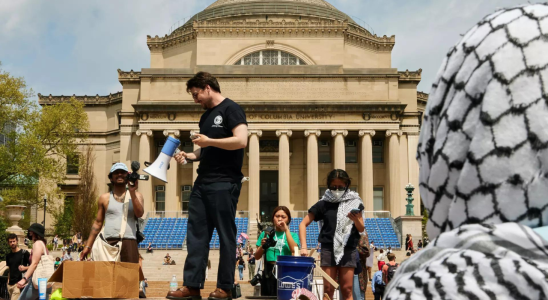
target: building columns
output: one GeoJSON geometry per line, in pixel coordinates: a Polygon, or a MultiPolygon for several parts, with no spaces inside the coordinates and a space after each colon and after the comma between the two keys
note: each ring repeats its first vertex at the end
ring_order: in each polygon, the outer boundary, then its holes
{"type": "MultiPolygon", "coordinates": [[[[151,161],[150,152],[150,139],[154,133],[150,130],[137,130],[136,135],[140,137],[139,152],[139,162],[142,163],[142,169],[144,166],[144,161],[151,161]]],[[[152,177],[147,181],[141,181],[139,185],[139,192],[143,195],[145,206],[145,213],[148,212],[154,211],[153,195],[152,186],[152,177]]]]}
{"type": "Polygon", "coordinates": [[[373,167],[372,144],[372,137],[377,133],[373,130],[360,130],[359,133],[360,140],[359,157],[359,184],[358,182],[359,193],[363,201],[364,201],[365,211],[373,211],[374,209],[373,198],[374,194],[373,177],[373,167]]]}
{"type": "Polygon", "coordinates": [[[278,187],[279,205],[289,207],[290,201],[290,154],[289,139],[292,135],[292,130],[276,130],[276,136],[279,137],[279,156],[278,187]]]}
{"type": "Polygon", "coordinates": [[[404,132],[399,138],[399,147],[400,145],[399,152],[400,156],[399,160],[400,170],[400,184],[398,187],[398,192],[400,204],[402,208],[401,213],[405,214],[406,209],[405,207],[406,203],[405,198],[406,200],[406,192],[404,188],[409,182],[410,184],[409,177],[408,150],[408,146],[407,133],[404,132]]]}
{"type": "MultiPolygon", "coordinates": [[[[195,181],[196,181],[198,174],[197,175],[197,170],[199,166],[200,162],[199,161],[197,162],[192,162],[192,170],[193,168],[192,177],[192,184],[193,186],[195,181]]],[[[190,131],[190,135],[198,134],[200,133],[199,129],[195,130],[190,131]]],[[[200,147],[193,143],[193,150],[195,151],[200,147]]]]}
{"type": "Polygon", "coordinates": [[[121,162],[125,164],[129,167],[131,163],[131,138],[132,132],[130,131],[121,131],[120,136],[120,153],[119,162],[121,162]]]}
{"type": "Polygon", "coordinates": [[[306,207],[307,209],[311,207],[318,202],[319,198],[318,170],[318,138],[321,134],[321,130],[305,130],[304,134],[307,139],[307,158],[306,162],[307,170],[307,198],[306,207]]]}
{"type": "Polygon", "coordinates": [[[390,205],[389,209],[392,213],[392,217],[397,218],[395,217],[401,216],[402,208],[402,204],[400,200],[402,198],[400,188],[403,192],[403,187],[400,187],[401,181],[400,182],[399,149],[399,145],[398,136],[402,135],[402,131],[397,131],[387,130],[386,135],[389,139],[389,172],[390,202],[389,200],[390,205]]]}
{"type": "Polygon", "coordinates": [[[333,165],[334,169],[340,169],[345,170],[345,143],[344,138],[348,135],[348,131],[346,130],[332,130],[331,134],[334,139],[334,154],[333,165]]]}
{"type": "Polygon", "coordinates": [[[419,133],[417,132],[415,133],[407,133],[408,141],[408,147],[409,181],[415,188],[413,193],[414,201],[413,200],[414,208],[414,212],[415,216],[421,216],[423,212],[420,209],[421,205],[421,201],[419,183],[419,165],[416,159],[417,147],[418,149],[419,133]]]}
{"type": "MultiPolygon", "coordinates": [[[[170,167],[167,173],[167,180],[165,196],[165,212],[179,211],[181,209],[179,204],[177,200],[179,182],[178,181],[178,164],[173,158],[170,162],[170,167]]],[[[180,130],[164,130],[164,136],[168,137],[169,136],[173,138],[179,138],[180,134],[180,130]]]]}
{"type": "Polygon", "coordinates": [[[248,204],[249,218],[252,219],[259,215],[260,207],[260,150],[259,139],[262,135],[262,130],[248,130],[249,141],[248,146],[249,153],[248,156],[248,172],[249,176],[248,189],[248,204]]]}

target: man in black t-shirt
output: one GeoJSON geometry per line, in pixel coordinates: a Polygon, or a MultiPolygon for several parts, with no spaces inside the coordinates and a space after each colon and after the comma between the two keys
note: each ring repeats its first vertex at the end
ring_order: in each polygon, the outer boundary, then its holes
{"type": "Polygon", "coordinates": [[[20,295],[20,289],[16,285],[22,278],[22,273],[27,271],[29,264],[29,259],[30,255],[28,251],[19,248],[18,243],[18,239],[17,235],[13,234],[9,234],[7,239],[12,253],[8,253],[6,257],[6,265],[9,269],[9,273],[8,290],[10,296],[10,300],[17,300],[20,295]]]}
{"type": "Polygon", "coordinates": [[[180,164],[186,160],[193,161],[200,161],[197,178],[190,196],[187,241],[188,254],[184,268],[183,288],[167,294],[167,298],[180,300],[199,299],[200,289],[204,289],[205,270],[207,266],[210,241],[215,227],[220,237],[220,261],[217,280],[217,288],[208,298],[213,300],[231,298],[236,261],[236,232],[235,216],[243,175],[241,171],[248,135],[246,117],[242,108],[233,101],[221,95],[221,89],[215,77],[205,72],[200,72],[187,82],[187,89],[196,103],[206,110],[199,121],[200,133],[191,137],[194,144],[201,147],[192,153],[181,152],[174,157],[180,164]]]}

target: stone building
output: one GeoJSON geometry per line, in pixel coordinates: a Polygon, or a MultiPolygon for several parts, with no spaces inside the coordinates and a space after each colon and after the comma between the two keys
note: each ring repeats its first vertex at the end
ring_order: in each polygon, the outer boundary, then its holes
{"type": "MultiPolygon", "coordinates": [[[[223,94],[240,104],[246,112],[249,124],[249,142],[245,154],[243,173],[251,179],[243,185],[238,211],[247,211],[252,219],[263,211],[267,216],[276,205],[285,205],[294,211],[305,211],[318,201],[326,187],[327,173],[334,168],[346,169],[353,179],[351,187],[363,197],[367,211],[387,210],[395,217],[405,214],[405,186],[408,182],[418,187],[418,165],[415,159],[419,129],[427,95],[416,91],[421,78],[421,71],[399,71],[390,62],[396,36],[376,36],[324,0],[218,0],[168,35],[147,37],[152,65],[139,71],[118,71],[122,92],[105,96],[74,96],[85,103],[90,122],[90,141],[96,153],[95,170],[101,193],[109,191],[107,174],[113,162],[154,161],[168,135],[180,139],[185,152],[194,150],[189,136],[198,129],[198,122],[203,111],[186,91],[186,81],[198,71],[208,71],[218,78],[223,94]]],[[[172,162],[166,184],[156,179],[140,183],[139,188],[146,200],[145,212],[180,212],[186,210],[199,163],[179,165],[172,162]]],[[[63,187],[69,194],[78,180],[78,174],[69,174],[63,187]]],[[[68,97],[40,95],[40,105],[47,105],[68,97]]],[[[415,201],[415,215],[420,215],[420,201],[415,201]]],[[[420,199],[416,188],[415,199],[420,199]]]]}

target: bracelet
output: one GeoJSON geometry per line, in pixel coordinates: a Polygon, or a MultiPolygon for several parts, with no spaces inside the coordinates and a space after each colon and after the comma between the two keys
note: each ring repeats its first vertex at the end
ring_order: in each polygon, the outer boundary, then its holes
{"type": "Polygon", "coordinates": [[[86,245],[85,248],[93,249],[91,247],[86,245]]]}
{"type": "Polygon", "coordinates": [[[24,282],[28,282],[28,279],[23,276],[22,280],[23,279],[26,281],[24,282]]]}

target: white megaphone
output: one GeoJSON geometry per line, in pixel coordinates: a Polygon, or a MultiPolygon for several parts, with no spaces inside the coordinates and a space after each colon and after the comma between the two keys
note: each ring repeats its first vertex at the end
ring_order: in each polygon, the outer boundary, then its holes
{"type": "Polygon", "coordinates": [[[152,165],[145,169],[143,171],[160,180],[167,183],[167,171],[170,161],[175,153],[179,152],[177,148],[181,145],[179,140],[171,137],[168,137],[158,157],[152,165]]]}

